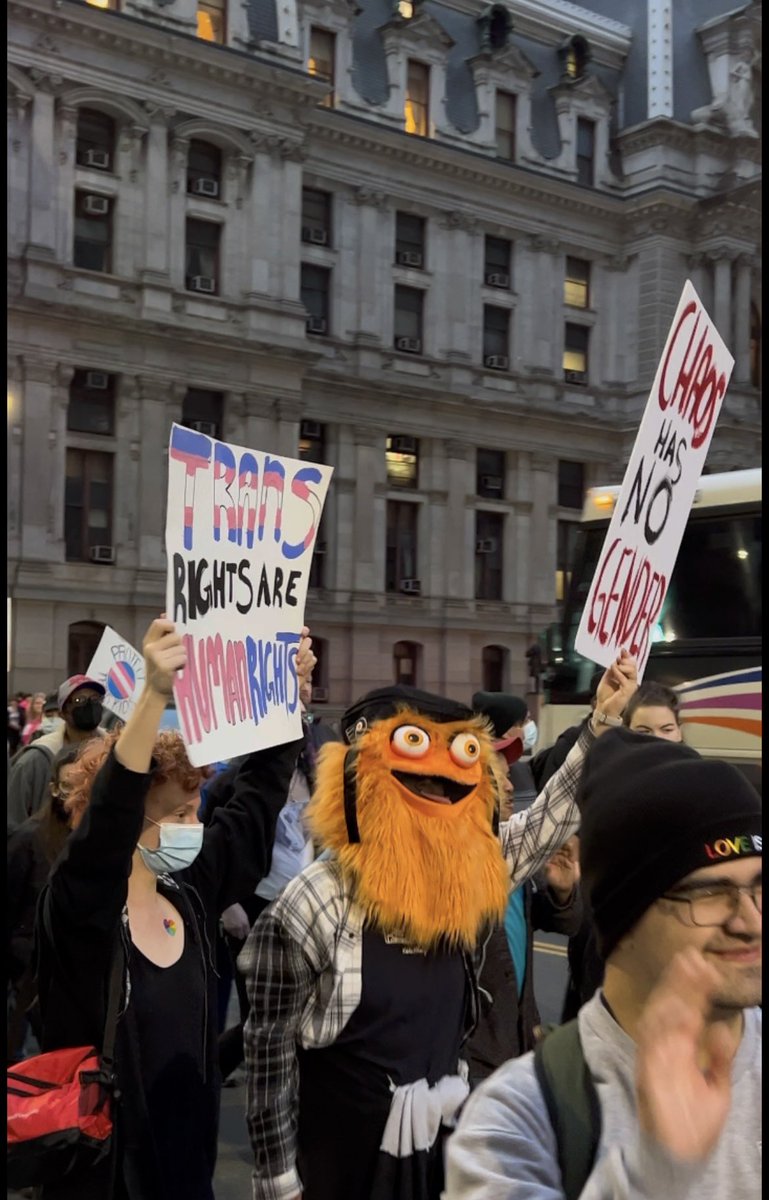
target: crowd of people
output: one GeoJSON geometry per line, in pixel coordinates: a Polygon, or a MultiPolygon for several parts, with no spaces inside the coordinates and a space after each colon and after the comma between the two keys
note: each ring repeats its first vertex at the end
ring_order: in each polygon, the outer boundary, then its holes
{"type": "MultiPolygon", "coordinates": [[[[735,766],[703,758],[685,745],[675,691],[637,680],[636,663],[624,652],[595,678],[590,713],[530,760],[538,798],[518,812],[510,773],[537,737],[525,700],[503,693],[477,692],[464,703],[405,686],[379,687],[353,703],[333,731],[304,712],[299,739],[208,768],[191,767],[180,733],[161,730],[161,719],[186,654],[181,634],[165,617],[152,622],[144,641],[146,687],[126,724],[105,730],[102,685],[84,675],[67,679],[54,695],[17,696],[8,706],[8,1063],[60,1048],[103,1044],[113,980],[118,981],[113,1134],[107,1156],[42,1185],[40,1200],[213,1200],[221,1085],[245,1062],[245,1114],[253,1155],[252,1200],[652,1200],[753,1200],[761,1183],[761,799],[735,766]],[[569,983],[560,1025],[543,1030],[533,988],[533,933],[541,928],[569,936],[569,983]],[[237,989],[239,1020],[224,1028],[231,979],[237,989]]],[[[315,655],[306,629],[296,655],[301,698],[309,704],[315,655]]]]}

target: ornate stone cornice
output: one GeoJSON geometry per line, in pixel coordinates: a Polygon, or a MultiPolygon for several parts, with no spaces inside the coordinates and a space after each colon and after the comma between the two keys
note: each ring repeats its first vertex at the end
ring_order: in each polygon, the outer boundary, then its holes
{"type": "Polygon", "coordinates": [[[388,197],[386,193],[364,186],[355,186],[350,196],[351,201],[356,205],[361,206],[370,206],[374,207],[380,211],[386,211],[388,207],[388,197]]]}

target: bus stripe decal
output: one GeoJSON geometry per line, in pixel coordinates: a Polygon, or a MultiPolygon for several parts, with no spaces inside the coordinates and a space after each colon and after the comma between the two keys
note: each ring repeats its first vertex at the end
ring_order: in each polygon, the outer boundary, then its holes
{"type": "Polygon", "coordinates": [[[737,709],[744,708],[762,710],[762,699],[761,694],[756,692],[743,694],[729,694],[721,696],[702,696],[698,698],[691,698],[680,705],[681,711],[696,708],[720,708],[737,709]]]}
{"type": "Polygon", "coordinates": [[[676,688],[679,693],[683,695],[694,690],[701,690],[709,688],[721,688],[728,683],[731,684],[760,683],[762,679],[762,668],[736,672],[730,672],[701,679],[676,688]]]}
{"type": "Polygon", "coordinates": [[[695,716],[687,715],[683,720],[688,724],[699,724],[732,729],[761,738],[762,728],[762,721],[745,718],[722,716],[695,716]]]}

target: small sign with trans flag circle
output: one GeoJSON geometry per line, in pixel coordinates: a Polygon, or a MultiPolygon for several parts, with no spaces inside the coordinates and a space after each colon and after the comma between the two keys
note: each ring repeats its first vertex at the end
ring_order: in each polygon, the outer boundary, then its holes
{"type": "Polygon", "coordinates": [[[125,722],[130,715],[145,685],[144,657],[114,630],[107,625],[88,669],[89,677],[102,684],[105,689],[103,705],[125,722]]]}

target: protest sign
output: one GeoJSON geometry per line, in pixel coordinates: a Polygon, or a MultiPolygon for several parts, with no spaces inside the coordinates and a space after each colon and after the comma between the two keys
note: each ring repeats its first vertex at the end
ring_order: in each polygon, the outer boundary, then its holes
{"type": "Polygon", "coordinates": [[[167,561],[167,614],[184,634],[188,662],[174,686],[178,716],[191,764],[201,766],[300,737],[301,721],[295,660],[302,626],[313,549],[332,469],[225,443],[174,423],[170,438],[166,539],[167,561]]]}
{"type": "Polygon", "coordinates": [[[686,282],[672,323],[598,563],[575,642],[578,654],[607,667],[624,648],[637,659],[639,681],[643,674],[651,647],[651,634],[659,616],[734,362],[690,282],[686,282]]]}
{"type": "Polygon", "coordinates": [[[87,671],[88,677],[102,684],[106,690],[102,704],[125,722],[130,716],[145,685],[144,659],[142,655],[113,629],[107,625],[87,671]]]}

